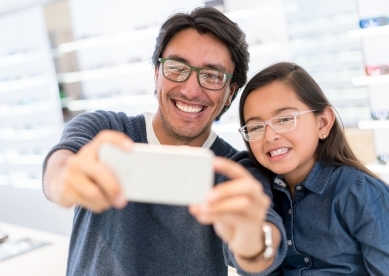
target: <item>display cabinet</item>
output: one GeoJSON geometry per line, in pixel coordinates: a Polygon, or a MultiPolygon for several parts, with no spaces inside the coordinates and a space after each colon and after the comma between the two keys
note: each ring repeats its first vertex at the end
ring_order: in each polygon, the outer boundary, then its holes
{"type": "Polygon", "coordinates": [[[307,70],[316,81],[338,113],[342,120],[344,127],[356,127],[359,121],[369,118],[369,110],[367,87],[355,87],[352,83],[353,78],[364,75],[363,62],[364,64],[363,51],[359,39],[348,37],[347,32],[358,27],[358,12],[355,0],[336,1],[334,0],[328,1],[286,0],[286,16],[288,24],[291,58],[295,62],[307,70]]]}
{"type": "Polygon", "coordinates": [[[373,171],[381,175],[385,180],[389,180],[389,166],[387,157],[389,153],[389,145],[387,141],[389,140],[389,117],[387,114],[389,111],[389,71],[385,69],[389,66],[389,57],[386,52],[389,47],[389,22],[381,19],[389,16],[389,2],[381,0],[368,1],[366,0],[358,0],[359,16],[360,28],[350,30],[348,34],[350,38],[356,38],[360,39],[364,55],[364,75],[353,79],[353,83],[355,87],[364,87],[368,89],[369,101],[368,101],[371,112],[369,118],[362,120],[358,123],[359,128],[364,129],[369,129],[373,132],[376,160],[368,165],[373,171]]]}
{"type": "Polygon", "coordinates": [[[68,212],[56,207],[45,198],[42,191],[42,166],[44,158],[52,146],[58,142],[64,125],[58,89],[58,85],[45,23],[43,8],[39,6],[22,10],[0,17],[0,35],[2,39],[0,46],[0,211],[0,220],[58,232],[67,234],[71,226],[65,224],[68,212]]]}

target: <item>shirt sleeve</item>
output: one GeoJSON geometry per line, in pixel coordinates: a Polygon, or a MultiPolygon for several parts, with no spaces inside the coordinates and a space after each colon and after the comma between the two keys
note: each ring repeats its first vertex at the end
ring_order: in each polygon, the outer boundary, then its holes
{"type": "Polygon", "coordinates": [[[42,175],[44,175],[48,160],[53,153],[58,150],[65,149],[73,152],[74,153],[78,152],[80,148],[89,142],[102,130],[107,129],[119,131],[123,132],[124,128],[124,123],[126,116],[124,113],[117,113],[105,111],[97,111],[90,113],[84,113],[77,116],[67,123],[65,127],[60,140],[47,154],[42,165],[42,175]]]}
{"type": "Polygon", "coordinates": [[[370,275],[386,275],[389,270],[389,186],[381,181],[361,173],[361,174],[351,188],[344,206],[343,216],[351,235],[359,242],[365,265],[370,275]]]}
{"type": "MultiPolygon", "coordinates": [[[[276,251],[274,261],[272,265],[264,271],[257,273],[252,273],[244,271],[237,263],[233,254],[229,249],[226,243],[223,244],[224,255],[226,260],[226,264],[235,268],[240,275],[246,276],[256,276],[269,275],[279,267],[284,259],[287,251],[286,234],[281,217],[279,216],[273,208],[273,202],[268,211],[266,219],[269,222],[275,225],[279,230],[281,234],[281,241],[278,250],[276,251]]],[[[245,151],[239,153],[231,158],[242,165],[253,174],[256,179],[260,181],[263,186],[264,191],[272,200],[271,184],[269,180],[257,169],[254,163],[250,159],[247,152],[245,151]]]]}

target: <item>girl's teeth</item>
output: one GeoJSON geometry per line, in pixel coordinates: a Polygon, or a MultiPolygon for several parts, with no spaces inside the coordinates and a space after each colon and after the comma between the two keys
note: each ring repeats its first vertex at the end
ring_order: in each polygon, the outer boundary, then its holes
{"type": "Polygon", "coordinates": [[[283,154],[284,154],[289,151],[288,150],[287,148],[283,148],[273,151],[270,152],[270,156],[277,156],[283,154]]]}
{"type": "Polygon", "coordinates": [[[202,107],[197,107],[182,105],[178,103],[176,103],[176,107],[180,110],[188,113],[200,113],[198,112],[202,111],[202,107]]]}

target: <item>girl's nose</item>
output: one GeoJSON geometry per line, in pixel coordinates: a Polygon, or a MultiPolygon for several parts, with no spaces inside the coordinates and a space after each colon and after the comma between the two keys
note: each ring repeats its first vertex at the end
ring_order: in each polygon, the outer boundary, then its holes
{"type": "Polygon", "coordinates": [[[270,142],[271,141],[273,141],[279,138],[280,134],[275,131],[271,126],[270,124],[266,124],[265,127],[263,139],[270,142]]]}

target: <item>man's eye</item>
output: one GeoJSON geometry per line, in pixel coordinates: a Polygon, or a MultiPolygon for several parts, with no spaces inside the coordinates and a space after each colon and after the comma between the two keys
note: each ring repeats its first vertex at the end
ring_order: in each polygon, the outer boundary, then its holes
{"type": "Polygon", "coordinates": [[[209,71],[203,70],[201,73],[201,79],[203,79],[209,82],[217,83],[223,80],[223,75],[216,71],[209,71]]]}
{"type": "Polygon", "coordinates": [[[220,78],[217,74],[213,74],[209,73],[206,75],[208,77],[206,78],[214,81],[216,80],[219,81],[220,79],[220,78]]]}
{"type": "Polygon", "coordinates": [[[184,68],[180,66],[169,66],[169,71],[177,72],[181,72],[185,71],[185,68],[184,68]]]}

